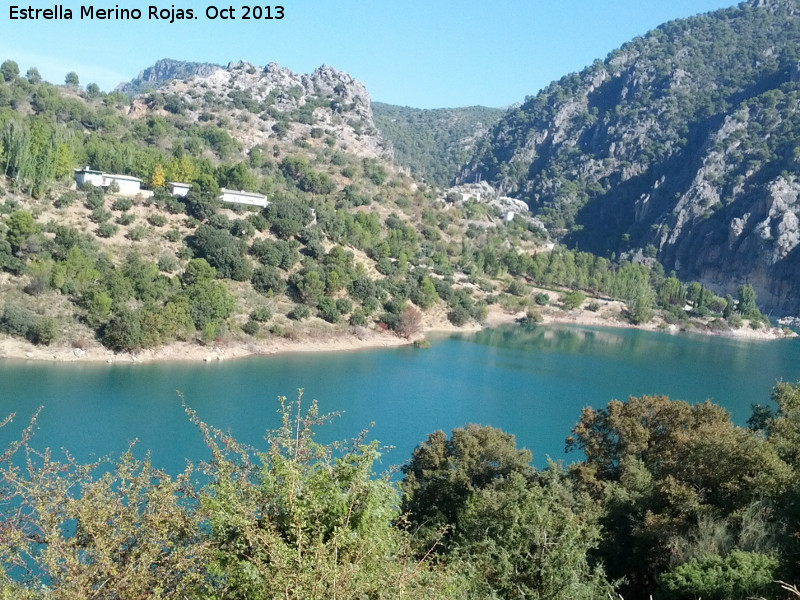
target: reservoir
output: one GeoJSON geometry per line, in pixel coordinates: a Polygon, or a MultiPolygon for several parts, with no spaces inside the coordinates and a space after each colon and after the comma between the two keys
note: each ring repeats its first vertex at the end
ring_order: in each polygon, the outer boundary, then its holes
{"type": "Polygon", "coordinates": [[[13,423],[0,432],[2,446],[19,434],[39,405],[42,409],[32,444],[36,448],[66,449],[81,462],[102,455],[118,456],[134,441],[137,458],[149,452],[155,465],[174,473],[208,456],[202,438],[183,411],[181,396],[208,425],[230,432],[241,441],[263,450],[265,432],[279,425],[277,396],[295,399],[302,387],[304,406],[316,398],[322,413],[337,412],[342,414],[318,430],[318,441],[348,440],[369,427],[369,437],[386,446],[378,470],[404,463],[427,434],[438,429],[448,431],[471,422],[496,426],[516,436],[518,446],[532,450],[534,465],[545,466],[548,458],[569,462],[580,457],[564,453],[564,441],[585,406],[604,407],[610,399],[626,399],[629,395],[660,394],[694,403],[709,399],[729,409],[736,424],[745,424],[752,403],[768,404],[771,389],[777,380],[800,381],[800,339],[759,342],[687,334],[675,335],[637,330],[570,326],[508,326],[476,333],[433,336],[428,351],[408,347],[330,354],[289,354],[215,363],[93,364],[0,361],[0,414],[17,413],[13,423]]]}

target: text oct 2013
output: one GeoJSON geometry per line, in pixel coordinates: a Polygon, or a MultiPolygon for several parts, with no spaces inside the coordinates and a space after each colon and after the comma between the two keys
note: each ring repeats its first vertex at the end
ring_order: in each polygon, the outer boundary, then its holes
{"type": "Polygon", "coordinates": [[[154,21],[162,21],[170,23],[187,20],[197,20],[201,14],[208,20],[282,20],[285,16],[285,7],[280,5],[230,5],[224,6],[210,5],[203,9],[170,7],[164,8],[153,5],[143,8],[128,8],[117,5],[113,8],[97,8],[93,5],[84,5],[75,10],[59,5],[54,5],[50,8],[36,8],[29,6],[11,5],[9,9],[9,20],[24,20],[86,20],[109,21],[140,20],[144,18],[154,21]]]}

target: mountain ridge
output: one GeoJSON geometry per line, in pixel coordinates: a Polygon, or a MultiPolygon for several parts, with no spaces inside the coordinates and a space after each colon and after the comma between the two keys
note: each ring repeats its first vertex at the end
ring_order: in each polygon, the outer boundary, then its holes
{"type": "MultiPolygon", "coordinates": [[[[494,125],[508,108],[497,108],[478,106],[426,109],[371,101],[372,114],[369,119],[380,132],[388,157],[399,166],[437,185],[445,187],[455,182],[460,167],[469,159],[477,141],[494,125]]],[[[132,97],[154,91],[162,91],[179,81],[186,81],[194,77],[201,79],[211,77],[214,73],[227,71],[238,64],[250,64],[243,61],[228,63],[226,67],[209,63],[182,61],[171,59],[161,59],[153,65],[142,70],[136,78],[118,85],[115,89],[132,97]]],[[[324,65],[308,76],[314,79],[314,73],[331,68],[324,65]]],[[[368,97],[368,92],[364,87],[363,96],[368,97]]]]}
{"type": "Polygon", "coordinates": [[[123,82],[117,85],[115,90],[132,96],[157,89],[171,79],[183,79],[197,75],[206,76],[224,67],[211,63],[184,61],[166,58],[157,61],[152,65],[140,71],[138,76],[127,82],[123,82]]]}
{"type": "Polygon", "coordinates": [[[800,4],[795,0],[752,0],[736,7],[670,22],[626,44],[580,72],[567,75],[504,116],[459,175],[463,181],[487,180],[505,193],[524,200],[571,247],[579,247],[602,255],[653,256],[686,280],[699,279],[720,293],[730,293],[741,283],[753,283],[768,309],[784,314],[800,312],[800,279],[795,276],[797,263],[795,218],[798,210],[794,192],[781,192],[782,201],[775,201],[770,189],[795,190],[798,159],[793,150],[800,136],[795,104],[800,70],[800,4]]]}

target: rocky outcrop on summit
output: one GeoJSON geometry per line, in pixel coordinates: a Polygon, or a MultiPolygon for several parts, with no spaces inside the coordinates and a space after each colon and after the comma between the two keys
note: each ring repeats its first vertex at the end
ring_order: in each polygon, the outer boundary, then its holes
{"type": "Polygon", "coordinates": [[[460,175],[464,181],[488,180],[504,193],[525,200],[554,233],[560,231],[564,243],[605,255],[653,255],[684,279],[699,279],[719,293],[729,293],[745,281],[755,285],[763,310],[800,315],[800,272],[797,268],[798,176],[800,165],[800,21],[800,0],[749,0],[740,6],[666,24],[631,42],[582,71],[554,83],[501,120],[460,175]]]}
{"type": "Polygon", "coordinates": [[[370,97],[364,85],[347,74],[325,65],[308,75],[295,73],[273,62],[263,68],[244,62],[236,62],[220,67],[199,70],[186,78],[172,78],[161,83],[156,94],[141,96],[134,100],[131,116],[135,118],[147,115],[154,110],[163,112],[178,111],[202,122],[206,115],[222,112],[227,113],[233,122],[230,132],[245,148],[267,143],[276,136],[293,140],[313,135],[331,135],[340,142],[342,148],[368,158],[382,157],[384,150],[373,121],[370,97]]]}
{"type": "Polygon", "coordinates": [[[161,59],[152,66],[140,72],[138,76],[129,82],[118,85],[116,90],[132,96],[141,93],[158,88],[166,82],[173,79],[186,79],[193,76],[206,76],[223,67],[208,63],[188,62],[169,59],[161,59]]]}

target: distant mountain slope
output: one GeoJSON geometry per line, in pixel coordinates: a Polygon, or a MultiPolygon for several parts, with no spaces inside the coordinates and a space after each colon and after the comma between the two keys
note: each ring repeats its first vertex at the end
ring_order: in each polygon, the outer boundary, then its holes
{"type": "Polygon", "coordinates": [[[177,79],[187,79],[193,76],[209,76],[215,71],[223,67],[209,63],[189,62],[170,59],[161,59],[152,66],[145,69],[135,78],[129,82],[118,85],[115,91],[120,91],[129,95],[133,95],[157,89],[168,80],[177,79]]]}
{"type": "Polygon", "coordinates": [[[800,312],[800,258],[798,152],[800,145],[800,84],[800,2],[796,0],[751,0],[733,8],[666,24],[631,42],[581,72],[564,77],[502,118],[461,175],[467,182],[481,177],[499,186],[503,192],[524,199],[551,227],[563,229],[568,244],[603,254],[643,251],[687,279],[698,278],[726,293],[742,282],[752,282],[767,307],[780,312],[800,312]]]}
{"type": "Polygon", "coordinates": [[[479,106],[459,108],[420,109],[373,102],[372,107],[375,124],[384,139],[391,143],[396,163],[410,169],[412,173],[440,186],[450,185],[455,179],[459,169],[469,158],[474,150],[477,141],[497,123],[506,110],[479,106]]]}

